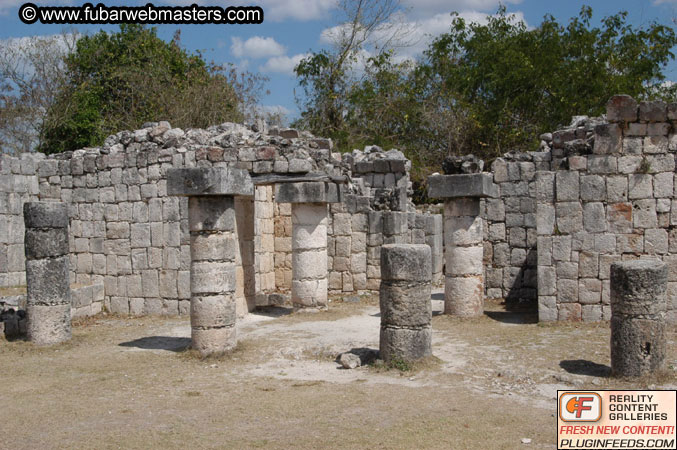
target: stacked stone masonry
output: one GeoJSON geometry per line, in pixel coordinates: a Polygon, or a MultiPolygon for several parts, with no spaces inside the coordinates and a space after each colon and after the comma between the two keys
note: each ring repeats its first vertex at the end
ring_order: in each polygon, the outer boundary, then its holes
{"type": "MultiPolygon", "coordinates": [[[[331,141],[290,129],[259,132],[241,125],[225,124],[202,130],[180,130],[160,121],[133,132],[122,132],[108,138],[104,146],[47,157],[37,154],[0,158],[0,287],[25,284],[22,205],[26,201],[58,201],[69,204],[71,280],[81,286],[104,286],[104,308],[124,314],[188,314],[190,293],[190,260],[187,200],[166,195],[166,173],[169,168],[194,167],[234,167],[248,170],[255,184],[254,200],[235,201],[240,250],[236,256],[238,315],[270,301],[273,295],[292,291],[292,204],[275,202],[274,186],[279,178],[341,177],[341,201],[328,205],[327,230],[328,295],[379,290],[381,246],[387,243],[426,243],[431,247],[433,284],[443,280],[442,207],[435,208],[436,214],[418,214],[411,203],[410,162],[397,150],[384,151],[374,146],[344,154],[332,153],[331,141]]],[[[498,196],[481,200],[485,290],[486,297],[538,304],[540,320],[609,320],[609,267],[611,262],[650,257],[663,260],[668,266],[668,320],[677,321],[677,223],[675,170],[677,106],[656,102],[638,102],[624,95],[610,100],[606,118],[575,117],[570,127],[542,135],[540,152],[509,153],[494,161],[489,170],[498,189],[498,196]]]]}
{"type": "Polygon", "coordinates": [[[411,187],[408,174],[410,164],[399,151],[371,147],[346,154],[332,153],[332,141],[289,129],[259,132],[238,124],[224,124],[204,130],[172,128],[167,122],[157,122],[135,131],[124,131],[108,138],[102,147],[83,149],[58,155],[25,154],[18,158],[0,155],[0,287],[25,285],[22,204],[28,201],[54,201],[69,204],[70,229],[69,234],[70,279],[75,284],[103,290],[103,304],[86,294],[74,309],[73,315],[94,314],[103,308],[114,313],[136,315],[150,314],[161,315],[189,314],[190,306],[190,236],[188,224],[188,199],[167,195],[167,170],[173,168],[204,167],[230,167],[248,170],[256,186],[253,199],[235,198],[235,212],[239,249],[236,253],[236,301],[238,315],[270,302],[276,293],[289,293],[292,281],[292,249],[291,204],[274,202],[274,186],[279,179],[318,176],[341,177],[341,202],[328,204],[327,231],[328,294],[359,293],[380,288],[380,247],[384,241],[381,216],[398,211],[397,227],[398,242],[431,244],[437,280],[441,279],[442,268],[441,215],[416,213],[408,197],[411,187]]]}

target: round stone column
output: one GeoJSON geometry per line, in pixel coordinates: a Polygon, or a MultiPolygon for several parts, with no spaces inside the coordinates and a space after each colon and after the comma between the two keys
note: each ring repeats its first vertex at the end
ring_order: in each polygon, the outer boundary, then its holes
{"type": "Polygon", "coordinates": [[[380,301],[381,320],[380,339],[380,356],[385,362],[400,361],[414,361],[431,355],[432,330],[431,325],[432,312],[431,299],[432,264],[430,246],[423,245],[387,244],[381,247],[381,270],[380,301]]]}
{"type": "Polygon", "coordinates": [[[71,295],[69,274],[68,205],[61,203],[33,202],[24,204],[26,270],[27,288],[27,329],[28,339],[38,345],[52,345],[71,340],[71,295]]]}
{"type": "Polygon", "coordinates": [[[328,217],[327,212],[327,203],[339,202],[339,193],[338,186],[334,183],[322,181],[276,183],[275,190],[275,201],[279,203],[292,203],[292,279],[291,300],[295,309],[300,310],[311,308],[327,308],[328,273],[327,234],[328,217]]]}
{"type": "Polygon", "coordinates": [[[213,196],[211,197],[189,197],[189,224],[191,245],[191,329],[192,347],[204,355],[223,353],[233,349],[237,345],[236,327],[236,301],[235,297],[236,279],[236,249],[238,244],[235,235],[235,213],[233,196],[213,196]]]}
{"type": "Polygon", "coordinates": [[[227,168],[192,168],[188,169],[169,169],[167,176],[168,195],[189,196],[188,218],[191,243],[191,333],[192,347],[204,355],[220,354],[233,349],[237,345],[236,326],[236,256],[238,249],[234,196],[253,197],[254,187],[246,170],[227,168]]]}
{"type": "Polygon", "coordinates": [[[444,223],[445,287],[445,313],[463,317],[477,317],[483,314],[484,291],[483,240],[483,223],[480,213],[480,198],[497,197],[497,189],[490,174],[482,173],[471,174],[435,175],[428,178],[428,193],[431,198],[445,198],[444,223]]]}
{"type": "Polygon", "coordinates": [[[611,264],[610,282],[611,290],[610,294],[611,312],[611,363],[612,375],[621,377],[640,376],[652,373],[664,366],[666,351],[666,338],[667,286],[668,272],[666,263],[658,260],[634,260],[611,264]]]}
{"type": "Polygon", "coordinates": [[[477,317],[483,315],[484,291],[483,242],[483,221],[479,214],[480,206],[480,198],[460,198],[445,200],[444,217],[445,271],[445,313],[463,317],[477,317]]]}

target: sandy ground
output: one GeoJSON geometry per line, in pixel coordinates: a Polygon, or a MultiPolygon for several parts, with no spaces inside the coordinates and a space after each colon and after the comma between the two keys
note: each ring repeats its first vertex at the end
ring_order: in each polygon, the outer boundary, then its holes
{"type": "Polygon", "coordinates": [[[654,377],[637,381],[609,379],[609,324],[537,324],[534,315],[506,312],[500,304],[488,304],[484,318],[463,320],[441,315],[442,295],[433,294],[434,360],[406,372],[369,366],[346,371],[335,360],[341,352],[362,348],[377,349],[380,319],[376,298],[363,298],[360,303],[333,302],[328,311],[315,314],[293,314],[281,307],[251,314],[238,323],[239,347],[231,356],[203,360],[188,350],[190,331],[188,318],[139,318],[97,317],[75,326],[72,342],[53,348],[37,348],[24,341],[0,342],[1,387],[0,392],[0,448],[445,448],[555,448],[556,389],[677,388],[677,332],[669,332],[668,370],[654,377]]]}

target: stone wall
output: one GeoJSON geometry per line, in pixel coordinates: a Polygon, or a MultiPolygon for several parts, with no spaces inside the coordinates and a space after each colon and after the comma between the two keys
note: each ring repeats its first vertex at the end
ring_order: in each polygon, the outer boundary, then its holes
{"type": "Polygon", "coordinates": [[[567,148],[564,163],[552,171],[540,171],[536,173],[537,201],[539,319],[544,321],[559,320],[600,320],[610,318],[609,296],[610,292],[609,267],[615,261],[642,258],[657,258],[665,261],[669,268],[670,319],[676,320],[677,294],[677,234],[673,229],[677,222],[677,196],[674,189],[675,155],[677,151],[677,136],[673,131],[673,121],[677,121],[677,105],[667,105],[661,102],[637,102],[628,96],[615,96],[607,106],[607,123],[597,124],[589,153],[567,148]]]}
{"type": "Polygon", "coordinates": [[[38,162],[45,157],[40,154],[24,154],[19,158],[0,154],[0,287],[25,285],[26,280],[25,271],[24,234],[23,203],[38,200],[39,188],[36,175],[38,162]]]}
{"type": "Polygon", "coordinates": [[[331,152],[331,141],[289,129],[262,132],[235,124],[224,124],[204,130],[184,130],[172,128],[167,122],[158,122],[132,132],[124,131],[108,138],[102,147],[83,149],[53,156],[25,155],[21,159],[2,157],[2,184],[0,200],[0,230],[7,229],[0,244],[0,286],[25,283],[22,204],[28,200],[59,201],[69,204],[71,281],[80,285],[103,285],[104,307],[115,314],[184,314],[189,312],[190,286],[190,251],[187,218],[187,199],[167,196],[166,173],[169,168],[194,167],[234,167],[249,170],[256,187],[254,201],[239,199],[235,204],[240,245],[237,261],[237,303],[239,315],[270,301],[272,294],[288,292],[291,282],[291,205],[274,203],[274,182],[296,177],[330,176],[342,184],[342,202],[329,206],[328,248],[329,286],[331,293],[355,293],[378,288],[380,280],[380,246],[397,232],[399,243],[424,242],[431,244],[441,274],[441,217],[415,214],[408,196],[410,163],[396,149],[385,153],[376,147],[343,155],[331,152]],[[397,230],[370,223],[370,213],[389,214],[394,211],[402,214],[397,230]]]}

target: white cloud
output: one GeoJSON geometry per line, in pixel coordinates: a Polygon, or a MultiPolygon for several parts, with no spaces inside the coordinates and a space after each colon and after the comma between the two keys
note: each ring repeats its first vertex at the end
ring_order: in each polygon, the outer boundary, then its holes
{"type": "Polygon", "coordinates": [[[304,21],[314,20],[326,17],[331,9],[335,7],[338,2],[335,0],[261,0],[266,20],[278,22],[287,19],[294,19],[304,21]]]}
{"type": "MultiPolygon", "coordinates": [[[[395,61],[410,60],[420,56],[434,38],[449,31],[454,17],[449,13],[439,13],[417,20],[412,20],[406,15],[394,16],[394,22],[386,24],[380,29],[375,30],[366,48],[373,49],[373,45],[389,40],[392,40],[391,44],[396,50],[395,61]],[[394,30],[400,30],[400,38],[392,39],[394,30]]],[[[344,26],[340,25],[322,30],[319,41],[324,44],[333,44],[342,33],[344,26]]],[[[472,22],[482,24],[487,24],[490,14],[476,11],[466,11],[458,15],[469,23],[472,22]]],[[[359,68],[370,55],[369,52],[362,52],[355,70],[360,70],[359,68]]],[[[526,22],[523,12],[510,13],[518,21],[526,22]]],[[[427,3],[434,3],[433,0],[427,3]]]]}
{"type": "Polygon", "coordinates": [[[189,6],[193,3],[226,6],[237,5],[260,6],[263,8],[265,21],[278,22],[289,19],[303,21],[315,20],[328,17],[329,11],[336,6],[338,0],[262,0],[246,2],[245,3],[232,0],[165,0],[166,4],[189,6]]]}
{"type": "Polygon", "coordinates": [[[443,13],[472,11],[481,12],[495,13],[500,4],[520,4],[523,0],[402,0],[402,4],[405,8],[409,8],[410,15],[417,17],[429,17],[432,15],[443,13]]]}
{"type": "Polygon", "coordinates": [[[254,59],[260,58],[264,58],[283,55],[285,52],[285,47],[275,41],[275,39],[271,37],[265,37],[255,36],[244,41],[238,37],[231,37],[231,53],[238,58],[246,57],[254,59]]]}
{"type": "Polygon", "coordinates": [[[303,59],[309,56],[308,54],[299,54],[292,56],[279,56],[270,58],[266,63],[259,68],[260,72],[279,73],[293,75],[293,71],[296,66],[303,59]]]}

